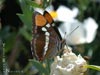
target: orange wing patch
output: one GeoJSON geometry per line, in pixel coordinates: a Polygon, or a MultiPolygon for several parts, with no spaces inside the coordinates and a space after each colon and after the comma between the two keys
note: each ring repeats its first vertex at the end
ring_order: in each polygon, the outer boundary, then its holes
{"type": "Polygon", "coordinates": [[[45,17],[40,14],[39,14],[35,16],[35,24],[38,26],[44,26],[47,22],[45,18],[45,17]]]}
{"type": "Polygon", "coordinates": [[[44,16],[50,25],[51,24],[53,23],[53,19],[51,15],[46,11],[44,12],[44,16]]]}

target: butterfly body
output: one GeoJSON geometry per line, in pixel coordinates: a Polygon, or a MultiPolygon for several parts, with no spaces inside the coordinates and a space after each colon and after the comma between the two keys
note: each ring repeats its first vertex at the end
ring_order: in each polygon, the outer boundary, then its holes
{"type": "Polygon", "coordinates": [[[53,20],[49,13],[45,11],[44,14],[44,15],[39,14],[41,13],[36,12],[34,13],[33,18],[33,38],[31,43],[32,47],[33,57],[34,55],[36,59],[40,60],[40,61],[45,59],[48,58],[54,57],[56,54],[57,56],[57,54],[61,48],[62,47],[62,43],[61,39],[57,33],[53,26],[53,20]]]}

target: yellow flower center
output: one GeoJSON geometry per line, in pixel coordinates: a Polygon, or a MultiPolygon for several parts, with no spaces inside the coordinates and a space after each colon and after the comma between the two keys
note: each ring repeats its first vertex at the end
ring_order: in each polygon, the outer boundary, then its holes
{"type": "Polygon", "coordinates": [[[50,14],[53,18],[57,18],[57,16],[58,16],[56,11],[51,11],[50,14]]]}

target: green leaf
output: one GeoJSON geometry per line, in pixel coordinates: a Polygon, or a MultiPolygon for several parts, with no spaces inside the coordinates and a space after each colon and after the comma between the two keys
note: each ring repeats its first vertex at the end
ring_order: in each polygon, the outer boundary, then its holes
{"type": "Polygon", "coordinates": [[[13,32],[14,33],[11,33],[7,39],[5,41],[5,52],[7,52],[12,49],[14,44],[16,40],[16,36],[17,34],[13,32]]]}
{"type": "Polygon", "coordinates": [[[27,1],[28,4],[34,8],[38,7],[36,8],[41,8],[43,7],[33,1],[27,1]]]}
{"type": "Polygon", "coordinates": [[[28,17],[27,14],[25,17],[25,14],[17,14],[26,27],[29,31],[30,30],[32,29],[32,17],[28,17]]]}
{"type": "Polygon", "coordinates": [[[49,75],[49,71],[48,71],[47,67],[44,67],[43,64],[47,65],[44,63],[42,63],[38,61],[34,60],[29,60],[32,61],[33,65],[38,69],[40,74],[43,75],[49,75]]]}
{"type": "Polygon", "coordinates": [[[28,32],[26,28],[25,29],[25,25],[24,27],[20,29],[19,34],[23,35],[25,38],[26,39],[30,41],[31,41],[32,37],[32,33],[28,32]]]}
{"type": "Polygon", "coordinates": [[[27,2],[30,0],[19,0],[20,5],[24,15],[24,13],[26,13],[30,12],[30,6],[27,2]]]}
{"type": "Polygon", "coordinates": [[[43,0],[43,2],[42,6],[44,9],[50,5],[52,1],[53,0],[43,0]]]}
{"type": "Polygon", "coordinates": [[[19,0],[19,1],[23,14],[17,14],[24,24],[25,25],[27,26],[27,29],[31,30],[32,26],[32,15],[33,13],[29,4],[27,2],[30,0],[19,0]]]}
{"type": "Polygon", "coordinates": [[[100,66],[92,65],[88,65],[85,67],[95,70],[100,71],[100,66]]]}

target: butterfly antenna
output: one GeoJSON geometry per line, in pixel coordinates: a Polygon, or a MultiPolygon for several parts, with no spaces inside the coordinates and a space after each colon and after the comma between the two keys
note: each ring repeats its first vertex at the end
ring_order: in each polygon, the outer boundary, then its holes
{"type": "MultiPolygon", "coordinates": [[[[72,33],[78,28],[79,28],[80,25],[78,26],[71,31],[66,37],[67,38],[69,38],[72,33]]],[[[68,41],[72,44],[73,44],[70,40],[68,41]]]]}
{"type": "Polygon", "coordinates": [[[69,36],[78,28],[79,28],[80,25],[78,26],[70,32],[67,36],[69,36]]]}
{"type": "MultiPolygon", "coordinates": [[[[78,26],[74,29],[67,35],[67,33],[65,31],[64,39],[70,38],[68,37],[80,26],[78,26]]],[[[68,45],[66,39],[65,41],[66,45],[65,43],[67,49],[70,51],[68,48],[68,45]]],[[[70,39],[69,41],[71,42],[70,39]]]]}
{"type": "MultiPolygon", "coordinates": [[[[68,47],[67,41],[66,40],[67,36],[67,32],[66,31],[64,36],[65,44],[65,45],[68,51],[70,51],[68,47]]],[[[66,52],[66,49],[65,50],[66,52]]]]}
{"type": "Polygon", "coordinates": [[[65,31],[64,40],[66,38],[67,34],[65,31]]]}

